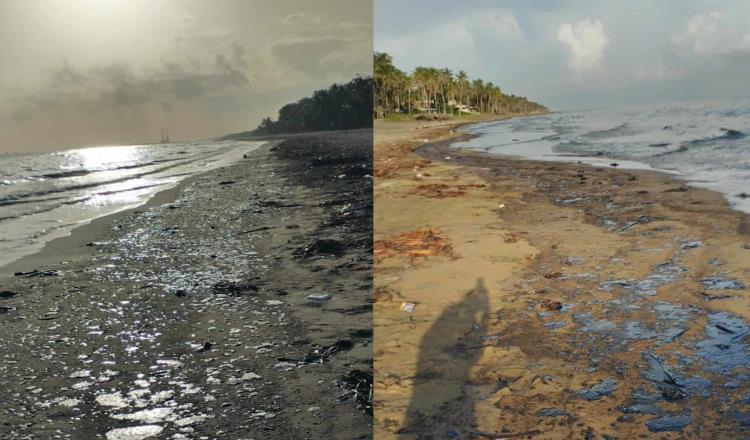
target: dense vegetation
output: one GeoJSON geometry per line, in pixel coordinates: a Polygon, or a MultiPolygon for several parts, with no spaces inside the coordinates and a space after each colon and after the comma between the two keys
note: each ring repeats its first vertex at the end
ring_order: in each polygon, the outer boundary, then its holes
{"type": "Polygon", "coordinates": [[[504,94],[498,86],[480,79],[471,80],[463,70],[455,74],[451,70],[428,67],[418,67],[409,75],[394,66],[390,55],[380,52],[374,52],[375,116],[381,118],[393,113],[468,113],[472,112],[487,113],[526,113],[548,110],[542,105],[528,100],[527,98],[504,94]]]}
{"type": "Polygon", "coordinates": [[[372,104],[373,82],[371,77],[357,77],[345,84],[335,84],[327,89],[315,91],[312,96],[284,106],[279,111],[278,120],[274,121],[269,117],[263,119],[253,134],[266,134],[289,133],[329,130],[339,130],[368,127],[372,127],[372,104]]]}

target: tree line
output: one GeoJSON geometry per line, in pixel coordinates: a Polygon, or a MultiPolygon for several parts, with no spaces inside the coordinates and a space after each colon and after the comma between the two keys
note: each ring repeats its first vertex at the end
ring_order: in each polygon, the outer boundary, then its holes
{"type": "Polygon", "coordinates": [[[253,134],[266,134],[289,133],[326,130],[336,130],[372,127],[373,81],[371,77],[356,77],[346,84],[335,84],[326,89],[318,90],[313,93],[311,97],[306,97],[294,103],[285,105],[279,110],[278,118],[275,122],[269,117],[264,118],[253,134]]]}
{"type": "Polygon", "coordinates": [[[381,118],[394,113],[459,113],[463,112],[494,113],[526,113],[547,111],[547,107],[522,97],[504,94],[499,87],[490,82],[486,82],[481,79],[470,79],[464,70],[456,73],[446,68],[418,67],[409,75],[393,65],[392,57],[388,53],[374,52],[375,116],[381,118]]]}

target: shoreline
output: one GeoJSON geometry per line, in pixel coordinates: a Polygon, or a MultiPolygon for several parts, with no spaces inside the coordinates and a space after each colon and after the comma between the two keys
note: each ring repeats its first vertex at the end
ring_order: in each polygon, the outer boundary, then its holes
{"type": "MultiPolygon", "coordinates": [[[[750,274],[749,215],[731,209],[720,192],[686,186],[669,174],[557,162],[533,161],[447,148],[461,134],[451,133],[452,126],[407,129],[382,124],[376,127],[375,211],[376,215],[375,418],[376,438],[409,439],[453,431],[461,435],[489,438],[515,435],[536,438],[576,438],[586,436],[659,436],[655,432],[681,431],[686,438],[730,437],[741,432],[742,399],[747,387],[727,388],[742,370],[746,357],[737,358],[740,364],[716,362],[702,347],[711,346],[715,325],[745,326],[750,319],[750,274]],[[673,388],[659,379],[659,371],[667,371],[677,381],[673,388]],[[403,303],[414,304],[411,313],[402,309],[403,303]]],[[[745,350],[740,346],[728,345],[727,350],[745,350]]]]}
{"type": "MultiPolygon", "coordinates": [[[[557,154],[551,148],[549,151],[550,159],[510,154],[484,152],[470,148],[462,147],[454,147],[458,150],[488,155],[488,157],[503,157],[515,160],[527,160],[554,163],[571,163],[582,164],[597,168],[617,168],[626,170],[656,172],[671,176],[682,181],[693,188],[704,189],[721,194],[726,201],[730,209],[750,215],[750,207],[743,209],[734,207],[745,198],[731,192],[724,192],[717,188],[718,185],[690,179],[688,175],[676,169],[656,168],[646,162],[635,160],[614,158],[607,156],[579,156],[571,154],[557,154]],[[618,166],[612,167],[612,162],[618,166]]],[[[465,139],[469,140],[481,137],[481,134],[463,132],[465,139]]],[[[462,136],[457,135],[450,143],[462,142],[462,136]]],[[[461,126],[454,127],[456,131],[467,125],[462,123],[461,126]]],[[[518,117],[538,116],[537,114],[517,116],[518,117]]]]}
{"type": "MultiPolygon", "coordinates": [[[[169,185],[168,187],[155,192],[139,204],[118,210],[75,225],[66,235],[45,242],[43,246],[32,253],[0,266],[0,281],[4,278],[12,277],[15,272],[32,270],[39,266],[45,266],[61,263],[61,259],[86,257],[87,251],[80,248],[93,241],[86,238],[89,234],[94,235],[101,235],[101,229],[123,217],[135,211],[173,202],[184,187],[188,186],[201,176],[207,173],[236,165],[239,162],[233,162],[217,168],[203,171],[169,185]]],[[[258,139],[257,141],[262,143],[247,154],[260,149],[271,148],[283,140],[268,140],[258,139]]],[[[94,254],[89,252],[89,256],[94,254]]]]}
{"type": "Polygon", "coordinates": [[[351,201],[365,202],[371,185],[368,179],[371,130],[301,137],[249,153],[246,160],[191,177],[134,209],[101,218],[54,245],[43,264],[24,266],[41,272],[2,279],[0,306],[0,346],[6,360],[0,370],[0,384],[10,397],[0,402],[0,413],[6,422],[0,429],[4,438],[48,437],[99,438],[112,431],[120,436],[145,425],[162,436],[263,437],[270,433],[281,438],[321,438],[345,431],[353,438],[366,438],[371,431],[366,390],[371,360],[370,301],[370,211],[346,205],[351,201]],[[315,308],[305,297],[326,292],[332,298],[315,308]],[[319,244],[336,244],[333,254],[319,244]],[[97,241],[91,248],[82,244],[97,241]]]}

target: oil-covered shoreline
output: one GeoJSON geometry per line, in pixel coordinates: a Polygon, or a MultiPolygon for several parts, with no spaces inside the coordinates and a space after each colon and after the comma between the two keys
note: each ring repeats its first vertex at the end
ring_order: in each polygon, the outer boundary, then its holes
{"type": "Polygon", "coordinates": [[[375,429],[377,438],[533,438],[736,438],[744,436],[748,425],[747,389],[750,286],[748,215],[730,210],[721,194],[688,186],[669,175],[654,172],[591,167],[583,164],[531,161],[451,149],[454,126],[414,123],[377,126],[375,152],[375,334],[375,429]]]}
{"type": "Polygon", "coordinates": [[[2,438],[83,438],[138,439],[150,434],[162,438],[319,438],[345,432],[353,438],[370,438],[371,336],[371,130],[296,136],[253,152],[241,163],[191,178],[142,207],[99,220],[77,230],[66,242],[63,238],[37,256],[20,261],[0,283],[0,344],[3,358],[0,385],[6,396],[0,404],[2,438]]]}

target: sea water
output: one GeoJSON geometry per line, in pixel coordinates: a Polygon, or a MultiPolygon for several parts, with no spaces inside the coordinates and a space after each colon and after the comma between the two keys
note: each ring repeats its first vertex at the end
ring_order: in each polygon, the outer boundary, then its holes
{"type": "Polygon", "coordinates": [[[514,156],[536,160],[583,162],[596,166],[610,166],[614,163],[623,168],[655,169],[673,173],[691,185],[712,189],[723,194],[733,208],[750,214],[750,100],[734,100],[726,102],[697,102],[610,109],[563,112],[476,124],[469,127],[464,131],[478,136],[468,141],[454,143],[453,147],[479,150],[494,154],[514,156]]]}
{"type": "Polygon", "coordinates": [[[157,192],[173,187],[185,178],[237,162],[247,153],[259,147],[263,142],[241,142],[202,141],[196,142],[151,145],[109,146],[75,149],[45,153],[12,153],[0,154],[0,267],[38,251],[50,240],[70,234],[72,229],[100,217],[144,204],[157,192]]]}

